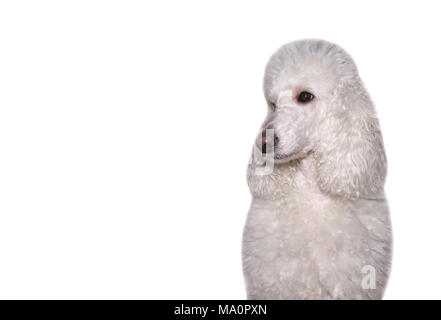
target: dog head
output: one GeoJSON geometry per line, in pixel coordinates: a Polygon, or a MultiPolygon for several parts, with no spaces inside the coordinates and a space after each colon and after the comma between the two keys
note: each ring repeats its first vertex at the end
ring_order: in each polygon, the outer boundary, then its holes
{"type": "Polygon", "coordinates": [[[268,113],[255,144],[264,155],[273,157],[275,163],[280,164],[311,155],[315,158],[316,178],[319,186],[323,192],[348,198],[356,198],[376,193],[382,189],[386,173],[386,160],[381,133],[374,106],[359,76],[355,63],[345,51],[334,44],[319,40],[303,40],[290,43],[280,48],[270,59],[266,67],[264,82],[264,92],[268,107],[268,113]]]}

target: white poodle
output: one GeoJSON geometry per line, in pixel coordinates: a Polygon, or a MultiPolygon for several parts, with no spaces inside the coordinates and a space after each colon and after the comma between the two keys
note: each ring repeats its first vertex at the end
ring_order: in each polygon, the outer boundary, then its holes
{"type": "Polygon", "coordinates": [[[392,237],[388,206],[383,189],[387,167],[381,132],[374,106],[360,78],[354,61],[344,50],[334,44],[319,40],[303,40],[290,43],[280,48],[268,61],[264,79],[264,92],[269,111],[255,144],[252,160],[247,171],[248,184],[253,198],[243,234],[243,268],[248,299],[381,299],[387,283],[391,260],[392,237]]]}

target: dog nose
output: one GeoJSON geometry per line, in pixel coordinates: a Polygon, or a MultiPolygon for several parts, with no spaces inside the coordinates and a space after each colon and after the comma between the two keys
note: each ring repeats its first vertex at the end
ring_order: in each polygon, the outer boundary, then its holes
{"type": "Polygon", "coordinates": [[[275,148],[279,141],[279,139],[275,133],[274,134],[272,143],[271,141],[267,141],[267,137],[266,130],[264,130],[262,131],[261,150],[262,154],[266,154],[267,152],[267,145],[273,145],[273,149],[275,148]]]}

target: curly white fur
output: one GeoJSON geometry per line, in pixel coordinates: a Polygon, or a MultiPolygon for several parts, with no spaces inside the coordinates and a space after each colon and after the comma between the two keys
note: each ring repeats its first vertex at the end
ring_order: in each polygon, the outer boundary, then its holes
{"type": "MultiPolygon", "coordinates": [[[[261,129],[272,128],[279,140],[274,150],[276,165],[269,175],[255,174],[259,165],[254,161],[249,165],[247,175],[249,187],[253,197],[243,236],[243,266],[248,298],[253,299],[379,299],[383,296],[390,269],[392,240],[388,206],[383,190],[387,167],[381,132],[374,106],[364,87],[352,58],[337,45],[319,40],[304,40],[286,44],[273,55],[267,65],[264,81],[264,93],[269,105],[276,105],[275,109],[271,107],[261,129]],[[299,104],[294,97],[302,90],[312,92],[315,97],[311,103],[304,105],[299,104]],[[361,285],[370,274],[365,273],[365,266],[372,267],[375,284],[368,287],[361,285]]],[[[260,145],[261,134],[255,144],[260,145]]]]}

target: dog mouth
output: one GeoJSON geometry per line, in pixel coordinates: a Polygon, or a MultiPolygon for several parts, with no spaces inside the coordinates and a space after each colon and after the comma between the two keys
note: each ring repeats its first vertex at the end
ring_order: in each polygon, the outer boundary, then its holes
{"type": "Polygon", "coordinates": [[[296,153],[295,152],[287,154],[285,153],[278,153],[276,149],[271,147],[269,149],[268,147],[263,149],[257,148],[258,151],[256,155],[258,159],[259,159],[264,162],[273,161],[271,162],[278,163],[282,163],[287,162],[291,160],[296,157],[296,153]]]}
{"type": "Polygon", "coordinates": [[[274,159],[275,163],[282,163],[287,162],[295,158],[295,153],[287,154],[279,154],[275,153],[274,155],[274,159]]]}
{"type": "Polygon", "coordinates": [[[288,162],[294,159],[301,158],[307,155],[302,153],[304,152],[299,152],[295,150],[291,152],[279,152],[281,151],[278,145],[277,145],[279,140],[277,137],[273,140],[266,140],[266,136],[263,136],[262,140],[257,140],[255,143],[255,158],[259,160],[258,162],[265,163],[269,162],[278,163],[283,163],[288,162]]]}

